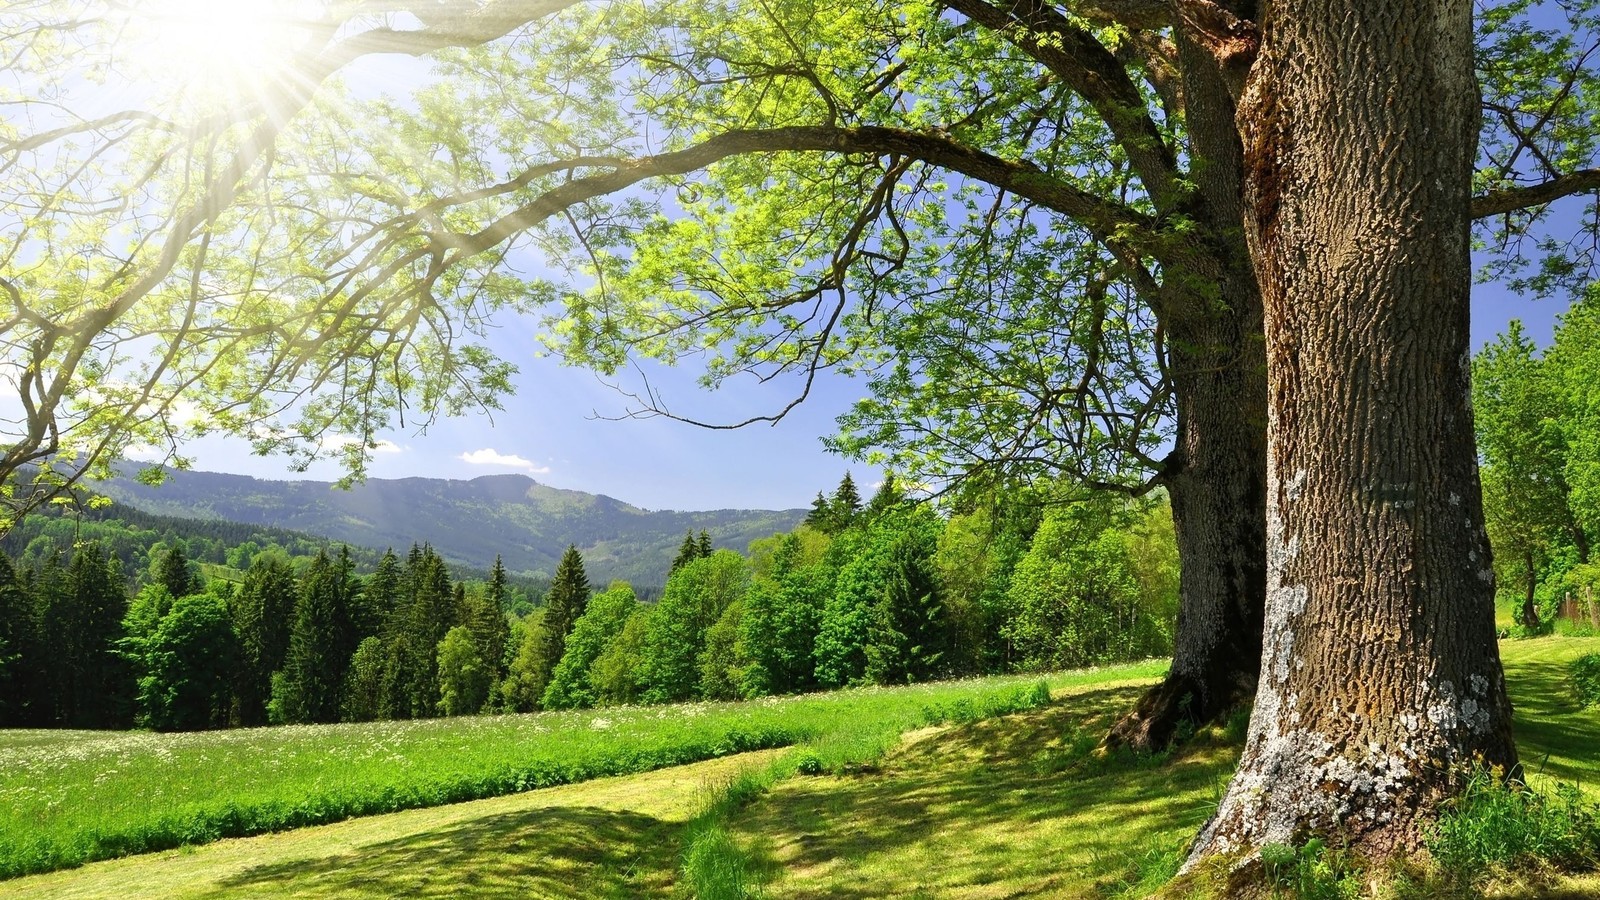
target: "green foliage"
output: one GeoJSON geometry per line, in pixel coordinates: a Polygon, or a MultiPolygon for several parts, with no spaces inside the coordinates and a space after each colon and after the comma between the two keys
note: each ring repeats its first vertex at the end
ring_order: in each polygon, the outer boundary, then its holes
{"type": "Polygon", "coordinates": [[[203,583],[187,556],[182,542],[174,542],[167,546],[164,551],[155,555],[155,562],[149,575],[153,581],[164,586],[174,599],[193,593],[197,593],[204,589],[203,583]]]}
{"type": "Polygon", "coordinates": [[[513,712],[531,712],[539,709],[546,682],[542,672],[543,620],[543,609],[523,621],[522,638],[509,665],[507,676],[501,687],[501,703],[504,709],[513,712]]]}
{"type": "Polygon", "coordinates": [[[141,643],[143,676],[138,679],[139,720],[143,725],[159,731],[185,731],[225,727],[230,720],[235,663],[240,650],[226,601],[209,593],[186,595],[175,600],[152,634],[141,643]]]}
{"type": "Polygon", "coordinates": [[[281,678],[274,678],[272,705],[284,723],[325,723],[338,721],[344,678],[350,654],[342,650],[349,627],[346,582],[342,568],[324,553],[314,560],[302,580],[300,594],[295,606],[294,619],[281,678]]]}
{"type": "Polygon", "coordinates": [[[471,715],[480,712],[488,701],[494,673],[482,657],[471,630],[464,626],[456,626],[448,632],[438,646],[438,670],[440,691],[439,710],[445,716],[471,715]]]}
{"type": "Polygon", "coordinates": [[[232,602],[233,626],[239,641],[241,655],[236,682],[239,721],[244,725],[260,725],[266,722],[266,704],[270,696],[272,673],[281,669],[288,655],[298,590],[291,562],[280,550],[256,553],[232,602]]]}
{"type": "Polygon", "coordinates": [[[1583,871],[1600,864],[1600,807],[1587,800],[1577,786],[1559,784],[1551,794],[1535,790],[1516,780],[1503,778],[1500,773],[1480,769],[1469,773],[1461,790],[1448,799],[1426,846],[1450,883],[1473,888],[1494,874],[1531,873],[1547,868],[1564,871],[1583,871]]]}
{"type": "Polygon", "coordinates": [[[594,688],[597,705],[627,705],[640,701],[642,690],[641,675],[648,637],[655,629],[654,621],[659,614],[657,606],[640,606],[630,614],[617,636],[609,642],[590,667],[589,682],[594,688]]]}
{"type": "Polygon", "coordinates": [[[385,648],[382,639],[373,636],[364,639],[358,646],[350,661],[341,707],[341,722],[362,722],[371,721],[379,717],[382,709],[385,648]]]}
{"type": "Polygon", "coordinates": [[[1586,654],[1570,663],[1568,677],[1575,695],[1579,703],[1586,706],[1600,706],[1600,654],[1586,654]]]}
{"type": "Polygon", "coordinates": [[[697,661],[700,674],[700,697],[709,700],[731,700],[741,698],[749,660],[740,641],[742,635],[745,606],[744,597],[730,603],[716,622],[707,630],[704,647],[697,661]]]}
{"type": "Polygon", "coordinates": [[[1007,599],[1015,614],[1002,628],[1014,647],[1020,667],[1031,669],[1063,668],[1170,653],[1176,598],[1176,580],[1150,571],[1150,560],[1136,560],[1133,547],[1170,539],[1170,533],[1138,533],[1132,525],[1152,526],[1146,509],[1111,498],[1095,498],[1050,509],[1029,550],[1017,564],[1007,599]]]}
{"type": "Polygon", "coordinates": [[[1261,847],[1259,855],[1275,897],[1283,891],[1296,900],[1354,900],[1364,894],[1359,871],[1347,855],[1331,849],[1320,839],[1312,838],[1299,847],[1278,843],[1269,843],[1261,847]]]}
{"type": "Polygon", "coordinates": [[[749,585],[749,569],[743,557],[731,551],[719,550],[710,557],[697,559],[671,575],[649,622],[650,626],[644,637],[638,677],[642,690],[640,697],[644,702],[653,703],[678,701],[701,696],[699,660],[706,646],[707,633],[732,603],[743,597],[749,585]]]}
{"type": "Polygon", "coordinates": [[[577,620],[567,638],[564,655],[552,673],[542,698],[542,707],[546,709],[567,709],[593,706],[601,699],[602,693],[595,685],[593,668],[599,658],[616,640],[640,607],[631,586],[624,582],[614,582],[608,589],[590,598],[584,612],[577,620]]]}

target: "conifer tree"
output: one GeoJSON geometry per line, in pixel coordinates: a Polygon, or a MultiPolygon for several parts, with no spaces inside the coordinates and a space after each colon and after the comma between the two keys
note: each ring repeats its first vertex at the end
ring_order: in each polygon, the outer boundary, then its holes
{"type": "Polygon", "coordinates": [[[505,589],[507,578],[501,558],[497,555],[489,580],[482,591],[471,596],[467,603],[467,616],[465,620],[491,682],[491,691],[503,679],[506,669],[506,653],[510,638],[510,626],[504,608],[505,589]]]}
{"type": "Polygon", "coordinates": [[[413,592],[405,606],[393,637],[389,658],[386,662],[381,714],[388,718],[418,718],[436,715],[438,698],[437,649],[448,630],[458,624],[454,596],[443,560],[429,547],[413,549],[412,560],[408,563],[406,580],[413,592]]]}
{"type": "Polygon", "coordinates": [[[266,723],[266,704],[270,698],[272,674],[282,668],[288,653],[298,591],[291,561],[280,551],[256,553],[232,604],[233,625],[239,640],[240,657],[235,684],[240,724],[248,726],[266,723]]]}
{"type": "Polygon", "coordinates": [[[151,573],[151,580],[165,586],[173,599],[200,592],[204,589],[204,584],[189,562],[184,546],[181,542],[173,541],[164,553],[155,560],[151,573]]]}
{"type": "Polygon", "coordinates": [[[835,530],[841,530],[850,526],[861,509],[861,498],[851,475],[847,470],[831,499],[830,506],[835,530]]]}
{"type": "Polygon", "coordinates": [[[812,503],[811,509],[803,521],[804,524],[824,533],[829,533],[832,529],[832,509],[828,499],[823,492],[819,490],[812,503]]]}
{"type": "Polygon", "coordinates": [[[697,547],[698,558],[709,558],[713,552],[711,537],[706,529],[700,529],[697,547]]]}
{"type": "Polygon", "coordinates": [[[531,673],[531,688],[536,688],[535,696],[542,698],[554,669],[564,655],[567,636],[574,624],[584,614],[590,592],[582,558],[574,545],[569,545],[558,564],[556,572],[547,596],[536,666],[531,673]]]}
{"type": "Polygon", "coordinates": [[[699,546],[691,529],[686,529],[685,537],[678,551],[669,568],[669,576],[696,559],[700,557],[699,546]]]}
{"type": "Polygon", "coordinates": [[[286,723],[325,723],[338,721],[344,671],[349,659],[340,657],[337,650],[346,613],[340,606],[344,597],[338,584],[339,574],[336,565],[323,550],[313,561],[302,580],[284,668],[273,680],[271,705],[274,720],[286,723]]]}
{"type": "Polygon", "coordinates": [[[70,685],[61,721],[69,727],[92,728],[126,727],[132,720],[132,682],[126,661],[115,651],[128,605],[119,562],[94,541],[77,550],[67,573],[68,612],[64,617],[68,632],[64,637],[70,654],[60,662],[70,671],[70,685]]]}
{"type": "Polygon", "coordinates": [[[27,676],[35,654],[36,625],[33,598],[8,558],[0,554],[0,728],[21,726],[26,720],[27,709],[32,699],[32,686],[27,676]]]}
{"type": "Polygon", "coordinates": [[[869,502],[866,513],[869,519],[877,519],[897,508],[906,501],[906,493],[899,485],[894,474],[890,472],[885,474],[885,478],[877,491],[869,502]]]}

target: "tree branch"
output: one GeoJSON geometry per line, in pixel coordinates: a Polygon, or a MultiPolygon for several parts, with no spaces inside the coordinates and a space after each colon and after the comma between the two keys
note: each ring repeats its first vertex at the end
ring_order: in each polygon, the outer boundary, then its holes
{"type": "Polygon", "coordinates": [[[1471,214],[1474,219],[1490,217],[1546,204],[1576,194],[1600,192],[1600,169],[1590,168],[1568,173],[1538,184],[1493,191],[1472,199],[1471,214]]]}

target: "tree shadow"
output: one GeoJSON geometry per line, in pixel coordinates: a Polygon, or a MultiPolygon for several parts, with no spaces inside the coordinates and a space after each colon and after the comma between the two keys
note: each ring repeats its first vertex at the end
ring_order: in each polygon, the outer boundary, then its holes
{"type": "Polygon", "coordinates": [[[1234,750],[1205,744],[1171,759],[1127,756],[1098,761],[1087,755],[1094,739],[1137,699],[1139,687],[1075,694],[1045,709],[958,727],[895,752],[876,773],[857,777],[799,778],[784,784],[736,816],[734,825],[766,874],[777,879],[774,896],[846,898],[907,897],[971,893],[999,896],[1027,896],[1087,890],[1126,871],[1130,860],[1175,830],[1191,834],[1210,813],[1221,782],[1234,765],[1234,750]]]}
{"type": "Polygon", "coordinates": [[[464,821],[426,832],[362,846],[350,853],[257,866],[220,882],[229,889],[261,888],[271,893],[312,898],[353,897],[400,897],[423,898],[487,897],[588,898],[663,896],[671,893],[676,873],[680,822],[666,821],[636,812],[587,807],[549,807],[464,821]]]}
{"type": "Polygon", "coordinates": [[[1513,727],[1525,772],[1581,784],[1589,776],[1588,788],[1600,787],[1592,783],[1594,753],[1600,746],[1600,710],[1582,706],[1573,693],[1568,678],[1568,661],[1564,659],[1521,659],[1506,662],[1507,680],[1513,703],[1513,727]]]}

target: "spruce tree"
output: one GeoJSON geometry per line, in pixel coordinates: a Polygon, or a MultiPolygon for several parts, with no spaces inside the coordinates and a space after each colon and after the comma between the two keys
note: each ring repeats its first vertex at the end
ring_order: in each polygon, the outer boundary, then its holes
{"type": "Polygon", "coordinates": [[[266,705],[270,697],[272,673],[282,668],[288,653],[291,629],[299,590],[289,558],[279,550],[255,554],[232,604],[233,625],[238,636],[241,653],[236,679],[239,722],[244,726],[266,723],[266,705]]]}
{"type": "Polygon", "coordinates": [[[875,520],[899,507],[906,499],[905,491],[901,488],[892,472],[885,474],[885,478],[867,506],[867,515],[869,519],[875,520]]]}
{"type": "Polygon", "coordinates": [[[203,582],[194,571],[187,557],[184,546],[181,542],[174,541],[165,552],[156,559],[151,572],[151,580],[165,586],[173,599],[201,592],[204,588],[203,582]]]}
{"type": "Polygon", "coordinates": [[[819,490],[806,517],[803,521],[803,524],[828,534],[832,529],[832,509],[828,499],[823,492],[819,490]]]}
{"type": "Polygon", "coordinates": [[[504,678],[506,667],[506,652],[510,639],[510,626],[504,608],[505,589],[507,579],[501,558],[497,555],[489,580],[483,591],[472,595],[468,602],[465,623],[470,630],[481,659],[490,677],[491,688],[504,678]]]}
{"type": "Polygon", "coordinates": [[[35,613],[32,596],[7,557],[0,554],[0,728],[21,726],[26,720],[26,711],[32,699],[28,676],[28,668],[37,661],[32,659],[36,633],[35,613]]]}
{"type": "Polygon", "coordinates": [[[291,633],[289,649],[281,677],[274,679],[272,704],[275,720],[287,723],[324,723],[338,721],[344,670],[349,658],[340,658],[338,648],[344,611],[339,608],[343,598],[338,582],[337,567],[324,550],[315,558],[302,580],[291,633]]]}
{"type": "Polygon", "coordinates": [[[709,558],[712,554],[713,550],[711,538],[707,530],[700,529],[697,547],[698,558],[709,558]]]}
{"type": "Polygon", "coordinates": [[[75,633],[69,641],[73,656],[67,661],[74,673],[64,725],[83,728],[119,728],[131,724],[133,709],[133,686],[127,662],[115,652],[128,606],[120,563],[96,542],[90,542],[76,552],[68,572],[70,602],[69,626],[75,633]]]}
{"type": "Polygon", "coordinates": [[[691,529],[687,529],[683,540],[678,551],[669,568],[669,576],[700,556],[699,546],[691,529]]]}
{"type": "Polygon", "coordinates": [[[575,623],[585,611],[590,591],[581,556],[574,545],[569,545],[558,564],[556,572],[547,596],[536,667],[530,675],[535,696],[542,698],[553,671],[565,652],[566,638],[575,623]]]}
{"type": "Polygon", "coordinates": [[[847,470],[832,498],[830,504],[834,530],[838,531],[850,527],[861,509],[861,498],[851,475],[847,470]]]}

